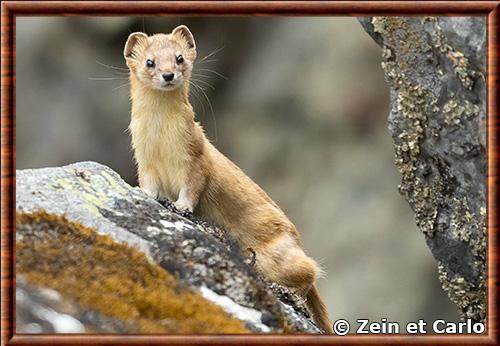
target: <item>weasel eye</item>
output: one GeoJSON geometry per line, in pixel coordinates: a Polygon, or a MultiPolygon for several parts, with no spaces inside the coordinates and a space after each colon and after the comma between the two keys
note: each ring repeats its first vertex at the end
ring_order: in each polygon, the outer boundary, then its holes
{"type": "Polygon", "coordinates": [[[176,63],[178,64],[182,64],[184,61],[184,59],[182,55],[180,55],[176,57],[176,63]]]}
{"type": "Polygon", "coordinates": [[[146,64],[147,67],[151,68],[155,66],[155,62],[153,60],[149,59],[147,59],[146,64]]]}

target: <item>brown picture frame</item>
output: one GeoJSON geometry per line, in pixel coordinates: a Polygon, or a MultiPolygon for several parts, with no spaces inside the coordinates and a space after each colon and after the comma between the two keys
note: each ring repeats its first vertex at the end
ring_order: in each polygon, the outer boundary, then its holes
{"type": "Polygon", "coordinates": [[[500,1],[283,1],[97,1],[4,1],[1,5],[1,224],[1,345],[113,345],[117,344],[142,345],[321,345],[339,344],[344,345],[420,344],[475,345],[495,345],[499,343],[498,314],[498,220],[497,190],[500,180],[498,172],[500,151],[498,138],[499,118],[498,104],[500,97],[498,85],[499,77],[498,55],[500,51],[499,33],[500,1]],[[428,335],[416,336],[394,335],[383,336],[287,335],[156,335],[79,334],[75,335],[15,334],[15,257],[14,253],[15,167],[16,160],[15,143],[15,87],[15,20],[17,16],[45,16],[49,15],[66,16],[97,15],[229,15],[233,16],[250,15],[324,16],[407,15],[487,16],[487,136],[488,140],[487,157],[487,201],[488,259],[487,263],[488,299],[487,333],[483,336],[438,336],[428,335]]]}

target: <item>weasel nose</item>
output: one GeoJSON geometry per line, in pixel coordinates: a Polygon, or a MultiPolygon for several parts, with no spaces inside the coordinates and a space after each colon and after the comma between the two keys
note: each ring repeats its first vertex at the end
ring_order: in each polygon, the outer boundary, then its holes
{"type": "Polygon", "coordinates": [[[174,73],[163,73],[162,75],[163,79],[167,82],[172,81],[174,77],[174,73]]]}

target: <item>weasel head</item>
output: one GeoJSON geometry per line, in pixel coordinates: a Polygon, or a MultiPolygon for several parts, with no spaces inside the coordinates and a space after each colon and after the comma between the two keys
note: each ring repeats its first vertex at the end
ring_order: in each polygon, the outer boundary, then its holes
{"type": "Polygon", "coordinates": [[[194,61],[196,58],[196,48],[193,36],[188,28],[184,25],[180,25],[173,30],[170,34],[157,34],[149,36],[141,32],[137,32],[130,34],[125,45],[124,51],[124,55],[126,62],[131,74],[142,84],[146,87],[164,91],[168,91],[176,89],[181,86],[189,83],[190,78],[194,61]]]}

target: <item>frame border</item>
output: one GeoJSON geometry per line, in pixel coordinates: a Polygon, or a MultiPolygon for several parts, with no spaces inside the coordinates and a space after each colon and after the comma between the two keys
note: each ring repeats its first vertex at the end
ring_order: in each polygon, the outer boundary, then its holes
{"type": "Polygon", "coordinates": [[[470,345],[499,345],[498,300],[496,290],[499,284],[498,277],[498,213],[499,159],[500,153],[498,133],[499,127],[498,105],[500,98],[498,86],[499,70],[500,35],[499,31],[500,1],[259,1],[93,1],[6,1],[1,3],[1,198],[1,334],[0,345],[113,345],[117,344],[138,345],[299,345],[311,344],[318,345],[342,344],[347,345],[419,344],[470,345]],[[344,336],[324,335],[207,335],[129,334],[125,335],[113,334],[15,334],[15,301],[13,297],[15,286],[14,221],[15,193],[15,124],[15,92],[16,88],[15,69],[15,20],[17,16],[46,16],[50,15],[77,16],[174,15],[193,16],[221,15],[230,16],[256,15],[303,16],[431,15],[462,16],[487,16],[487,201],[488,259],[487,263],[488,315],[487,320],[488,334],[484,336],[414,336],[392,335],[369,336],[349,335],[344,336]]]}

